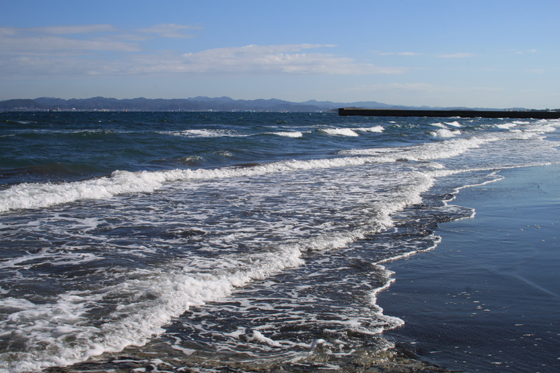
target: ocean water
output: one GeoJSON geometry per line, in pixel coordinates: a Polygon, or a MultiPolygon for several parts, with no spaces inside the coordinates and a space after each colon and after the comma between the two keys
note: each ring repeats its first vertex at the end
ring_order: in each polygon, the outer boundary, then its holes
{"type": "Polygon", "coordinates": [[[469,118],[408,118],[342,117],[329,113],[0,113],[0,372],[26,372],[67,365],[103,371],[286,371],[337,370],[353,371],[393,361],[398,354],[393,341],[385,339],[382,332],[403,326],[403,320],[384,312],[375,299],[394,280],[383,263],[434,248],[441,240],[434,232],[438,223],[473,217],[474,209],[453,205],[453,196],[462,188],[500,180],[499,170],[560,162],[558,129],[560,121],[469,118]]]}

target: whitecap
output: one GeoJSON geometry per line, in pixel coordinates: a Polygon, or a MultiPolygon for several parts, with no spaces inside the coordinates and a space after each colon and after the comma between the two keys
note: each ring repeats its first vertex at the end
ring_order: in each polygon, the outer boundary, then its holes
{"type": "Polygon", "coordinates": [[[345,136],[354,137],[359,136],[358,134],[351,129],[345,128],[329,128],[325,129],[321,129],[318,131],[328,135],[337,136],[345,136]]]}
{"type": "Polygon", "coordinates": [[[367,132],[380,133],[384,131],[384,128],[381,126],[377,126],[373,127],[361,128],[357,128],[351,129],[354,131],[367,132]]]}
{"type": "Polygon", "coordinates": [[[455,130],[451,131],[447,129],[440,129],[434,132],[431,132],[434,137],[449,138],[454,137],[461,134],[462,133],[458,130],[455,130]]]}
{"type": "Polygon", "coordinates": [[[430,125],[437,127],[443,128],[445,129],[448,127],[446,126],[442,123],[438,123],[440,122],[436,123],[431,123],[430,125]]]}
{"type": "Polygon", "coordinates": [[[271,134],[273,134],[279,136],[294,138],[298,138],[303,137],[303,133],[298,131],[294,131],[296,132],[276,132],[271,134]]]}
{"type": "Polygon", "coordinates": [[[509,123],[497,124],[496,127],[502,129],[511,129],[511,128],[516,126],[518,124],[514,122],[513,123],[509,123]]]}
{"type": "Polygon", "coordinates": [[[191,129],[193,130],[175,131],[163,131],[158,133],[176,136],[195,137],[245,137],[248,135],[242,135],[231,131],[225,130],[198,129],[191,129]]]}
{"type": "Polygon", "coordinates": [[[455,121],[451,122],[445,122],[445,124],[456,127],[462,127],[462,126],[459,122],[455,121]]]}

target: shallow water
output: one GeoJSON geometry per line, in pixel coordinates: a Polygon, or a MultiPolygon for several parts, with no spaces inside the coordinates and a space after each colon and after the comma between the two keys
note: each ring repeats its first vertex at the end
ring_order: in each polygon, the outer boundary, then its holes
{"type": "Polygon", "coordinates": [[[454,202],[474,207],[477,213],[475,218],[443,224],[436,232],[443,240],[434,251],[390,264],[397,280],[388,291],[380,295],[378,303],[384,307],[386,313],[398,316],[406,322],[405,327],[389,333],[424,358],[449,368],[475,372],[557,372],[560,368],[560,356],[557,351],[560,344],[560,277],[557,269],[560,264],[560,237],[557,232],[560,221],[560,190],[558,182],[560,170],[557,166],[501,171],[505,179],[494,184],[463,190],[454,202]]]}

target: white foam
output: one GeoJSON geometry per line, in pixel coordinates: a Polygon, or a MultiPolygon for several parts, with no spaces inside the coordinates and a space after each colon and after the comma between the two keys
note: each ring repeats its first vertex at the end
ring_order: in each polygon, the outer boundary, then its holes
{"type": "Polygon", "coordinates": [[[217,169],[177,170],[150,172],[146,171],[138,172],[116,171],[109,177],[104,177],[85,181],[55,184],[25,183],[13,186],[5,190],[0,191],[0,212],[12,210],[32,208],[43,208],[63,203],[67,203],[83,199],[107,199],[119,194],[132,193],[150,193],[163,187],[164,183],[177,181],[194,180],[202,180],[262,175],[270,173],[287,172],[302,170],[355,166],[373,162],[388,161],[382,158],[371,158],[343,157],[345,158],[323,159],[304,161],[285,161],[244,168],[234,167],[229,167],[217,169]]]}
{"type": "Polygon", "coordinates": [[[380,126],[376,126],[374,127],[358,128],[354,128],[352,129],[353,131],[366,132],[380,133],[384,131],[384,127],[380,126]]]}
{"type": "Polygon", "coordinates": [[[527,126],[523,128],[523,131],[526,132],[532,133],[543,134],[552,132],[557,131],[555,127],[549,123],[545,121],[539,121],[538,124],[527,126]]]}
{"type": "Polygon", "coordinates": [[[499,138],[488,138],[484,139],[475,137],[460,139],[454,139],[433,143],[427,143],[419,145],[407,147],[396,148],[392,151],[381,155],[378,148],[368,149],[359,149],[342,151],[338,154],[347,155],[378,155],[379,161],[390,162],[394,162],[400,160],[429,160],[442,159],[456,156],[461,154],[472,148],[477,148],[481,145],[491,141],[497,141],[499,138]]]}
{"type": "Polygon", "coordinates": [[[457,136],[461,134],[462,133],[458,130],[455,130],[451,131],[447,129],[440,129],[432,133],[433,137],[449,138],[457,136]]]}
{"type": "Polygon", "coordinates": [[[249,340],[251,340],[255,341],[269,345],[273,347],[278,347],[278,348],[282,347],[281,343],[280,343],[269,338],[264,336],[263,334],[256,330],[253,330],[252,336],[250,336],[249,340]]]}
{"type": "Polygon", "coordinates": [[[445,124],[455,127],[462,127],[462,126],[459,122],[455,121],[451,122],[445,122],[445,124]]]}
{"type": "MultiPolygon", "coordinates": [[[[13,186],[0,192],[0,212],[31,208],[42,208],[84,199],[107,199],[117,195],[129,193],[151,193],[163,187],[165,183],[178,181],[203,180],[238,177],[246,177],[274,173],[326,168],[349,167],[372,163],[394,162],[402,160],[420,161],[443,159],[459,155],[469,150],[491,142],[514,139],[523,140],[531,139],[556,130],[555,124],[560,125],[560,122],[540,121],[522,128],[522,132],[510,131],[500,134],[496,133],[467,138],[458,138],[408,147],[359,149],[341,151],[337,154],[348,157],[302,161],[284,161],[243,168],[231,167],[211,169],[155,171],[151,172],[145,171],[139,172],[115,171],[111,176],[82,181],[56,184],[25,183],[13,186]]],[[[348,129],[329,129],[334,133],[349,132],[357,137],[356,133],[348,129]]],[[[440,135],[458,135],[459,131],[452,131],[442,129],[440,135]]],[[[232,156],[227,152],[220,152],[221,156],[232,156]]]]}
{"type": "MultiPolygon", "coordinates": [[[[7,363],[6,356],[1,356],[0,360],[6,369],[13,371],[35,371],[53,365],[67,365],[106,352],[116,352],[131,344],[143,345],[155,334],[160,334],[171,319],[180,315],[193,306],[199,306],[229,296],[236,287],[242,287],[254,279],[262,280],[287,268],[303,265],[302,252],[321,251],[343,248],[355,241],[392,225],[391,214],[409,205],[422,202],[420,195],[433,185],[432,179],[424,173],[405,171],[387,175],[376,167],[370,174],[370,181],[364,186],[354,184],[355,177],[364,173],[362,169],[350,170],[346,180],[336,179],[335,188],[331,190],[333,183],[329,183],[318,197],[328,194],[321,203],[332,205],[332,195],[343,186],[352,198],[353,203],[361,203],[365,190],[372,192],[372,187],[381,174],[389,178],[379,181],[385,187],[391,185],[390,190],[376,195],[375,201],[359,210],[363,220],[355,230],[331,231],[328,224],[312,236],[305,231],[299,233],[290,227],[283,228],[295,233],[288,235],[279,230],[278,236],[295,238],[276,245],[269,241],[270,247],[252,254],[221,254],[218,264],[211,258],[177,258],[160,269],[134,270],[123,276],[124,282],[95,291],[85,290],[62,293],[54,302],[40,304],[14,299],[11,303],[18,307],[7,320],[0,320],[0,330],[26,340],[28,344],[27,351],[11,354],[13,363],[7,363]],[[86,323],[89,310],[105,303],[104,298],[113,299],[117,297],[120,301],[117,307],[107,315],[105,324],[96,326],[86,323]]],[[[222,245],[229,246],[241,241],[247,244],[244,233],[234,226],[235,236],[226,231],[222,238],[222,245]]],[[[257,341],[277,348],[282,344],[263,335],[253,334],[257,341]]],[[[97,227],[99,221],[78,221],[72,226],[97,227]]],[[[377,333],[383,329],[379,326],[361,332],[377,333]]],[[[217,238],[208,242],[208,246],[221,245],[217,238]]],[[[349,319],[345,326],[357,328],[354,321],[349,319]]],[[[301,173],[299,181],[307,180],[309,173],[301,173]]],[[[303,213],[295,199],[292,207],[303,213]]],[[[135,223],[144,225],[150,223],[141,219],[135,223]]],[[[320,172],[315,177],[324,178],[326,173],[320,172]]],[[[268,229],[272,223],[265,223],[263,229],[268,229]]],[[[317,206],[319,201],[308,202],[313,206],[317,206]]],[[[338,171],[328,171],[334,176],[338,171]]],[[[289,203],[283,207],[291,208],[289,203]]],[[[229,186],[233,183],[223,182],[229,186]]],[[[255,199],[259,196],[257,189],[255,199]]]]}
{"type": "Polygon", "coordinates": [[[224,130],[200,129],[191,129],[193,130],[175,131],[160,131],[159,134],[164,134],[176,136],[195,137],[246,137],[247,135],[238,134],[232,131],[224,130]]]}
{"type": "Polygon", "coordinates": [[[296,132],[277,132],[273,133],[274,135],[293,138],[298,138],[303,137],[303,133],[298,131],[294,131],[296,132]]]}
{"type": "Polygon", "coordinates": [[[321,129],[318,131],[328,135],[335,136],[345,136],[354,137],[359,136],[358,134],[351,129],[347,128],[324,128],[326,129],[321,129]]]}
{"type": "Polygon", "coordinates": [[[440,122],[436,123],[431,123],[430,125],[437,127],[443,128],[445,129],[448,127],[446,126],[442,123],[438,123],[440,122]]]}
{"type": "Polygon", "coordinates": [[[54,252],[48,249],[42,249],[41,251],[35,254],[29,254],[0,262],[0,269],[3,269],[17,267],[22,269],[26,269],[35,264],[30,264],[42,259],[49,263],[51,266],[66,265],[73,265],[82,264],[103,259],[103,258],[90,253],[74,253],[67,251],[60,251],[54,252]]]}
{"type": "Polygon", "coordinates": [[[131,344],[144,345],[152,335],[162,333],[164,325],[193,306],[220,299],[231,294],[234,287],[242,286],[254,279],[263,279],[285,268],[302,265],[300,248],[294,247],[285,247],[279,252],[254,255],[250,258],[251,267],[238,262],[238,270],[232,272],[220,271],[197,275],[174,271],[167,272],[157,271],[142,279],[132,280],[104,290],[105,295],[91,293],[87,291],[66,293],[59,296],[58,302],[49,304],[35,304],[21,299],[7,298],[3,305],[21,310],[11,314],[7,319],[0,321],[2,333],[12,333],[15,338],[19,335],[28,341],[26,352],[11,353],[12,359],[6,359],[5,353],[0,354],[0,367],[15,372],[34,371],[55,365],[66,365],[81,361],[104,352],[116,352],[131,344]],[[100,302],[103,296],[118,296],[124,299],[135,299],[125,295],[148,294],[151,299],[121,304],[108,318],[108,322],[99,327],[84,326],[84,319],[89,307],[100,302]],[[50,348],[44,348],[45,341],[50,348]]]}
{"type": "Polygon", "coordinates": [[[182,162],[187,163],[196,162],[200,162],[204,160],[201,156],[192,155],[194,156],[190,156],[183,158],[182,157],[182,162]]]}
{"type": "Polygon", "coordinates": [[[497,124],[496,127],[502,129],[511,129],[513,127],[517,126],[518,123],[512,122],[514,123],[511,123],[497,124]]]}

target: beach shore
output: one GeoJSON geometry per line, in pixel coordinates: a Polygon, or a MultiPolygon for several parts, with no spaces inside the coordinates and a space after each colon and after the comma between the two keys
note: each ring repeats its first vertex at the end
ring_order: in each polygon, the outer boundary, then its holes
{"type": "Polygon", "coordinates": [[[442,241],[434,250],[389,263],[385,266],[394,272],[395,283],[377,298],[385,314],[402,318],[406,322],[403,327],[384,333],[386,337],[413,351],[422,359],[449,369],[468,372],[560,372],[560,165],[506,170],[499,173],[505,179],[487,185],[463,189],[450,204],[475,208],[476,216],[471,219],[442,224],[435,232],[442,237],[442,241]]]}

